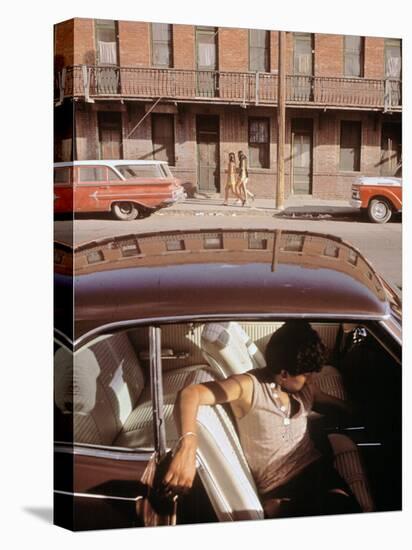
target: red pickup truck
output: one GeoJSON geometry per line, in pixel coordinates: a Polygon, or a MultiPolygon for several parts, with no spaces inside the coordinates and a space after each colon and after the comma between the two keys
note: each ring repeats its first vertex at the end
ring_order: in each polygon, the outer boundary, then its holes
{"type": "Polygon", "coordinates": [[[185,198],[185,193],[180,181],[173,176],[167,163],[160,161],[101,160],[90,160],[59,163],[54,163],[54,207],[56,213],[85,212],[111,212],[119,220],[132,220],[149,214],[154,211],[172,204],[185,198]]]}
{"type": "Polygon", "coordinates": [[[354,208],[359,208],[363,211],[367,212],[370,221],[377,223],[385,223],[390,220],[393,214],[402,211],[402,167],[399,165],[393,177],[378,176],[376,177],[360,177],[352,186],[352,191],[350,203],[354,208]]]}

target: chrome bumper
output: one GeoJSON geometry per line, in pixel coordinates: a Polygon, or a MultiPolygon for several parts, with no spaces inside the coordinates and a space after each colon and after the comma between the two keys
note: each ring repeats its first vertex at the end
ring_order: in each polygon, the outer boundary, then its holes
{"type": "Polygon", "coordinates": [[[350,204],[352,207],[360,209],[362,206],[362,201],[360,200],[351,198],[350,200],[350,204]]]}

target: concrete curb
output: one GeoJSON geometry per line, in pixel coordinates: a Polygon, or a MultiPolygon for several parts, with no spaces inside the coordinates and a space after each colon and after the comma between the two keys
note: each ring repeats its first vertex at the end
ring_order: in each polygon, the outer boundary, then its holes
{"type": "Polygon", "coordinates": [[[158,211],[155,215],[160,216],[179,216],[220,217],[265,216],[292,219],[302,218],[311,219],[315,218],[324,219],[334,218],[345,219],[355,216],[359,216],[359,210],[342,204],[330,205],[294,205],[288,206],[283,210],[278,210],[272,206],[260,205],[253,205],[249,207],[235,206],[223,206],[221,202],[213,204],[209,202],[204,204],[200,203],[192,204],[190,200],[158,211]]]}

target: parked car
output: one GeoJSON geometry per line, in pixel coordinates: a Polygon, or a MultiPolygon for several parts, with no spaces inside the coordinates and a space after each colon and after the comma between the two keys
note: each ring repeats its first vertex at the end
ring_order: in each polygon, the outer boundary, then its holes
{"type": "Polygon", "coordinates": [[[373,177],[360,177],[352,186],[351,205],[356,208],[360,208],[362,211],[367,212],[370,221],[377,223],[385,223],[389,221],[394,213],[402,211],[402,169],[400,165],[396,171],[394,177],[379,176],[373,177]]]}
{"type": "Polygon", "coordinates": [[[265,517],[255,483],[241,447],[230,409],[224,405],[201,407],[198,418],[197,476],[190,493],[172,502],[172,513],[153,489],[153,464],[161,469],[166,452],[176,444],[177,434],[172,412],[177,391],[187,385],[218,379],[264,365],[264,350],[270,335],[288,319],[306,319],[317,330],[328,350],[328,363],[314,379],[323,390],[343,399],[350,399],[358,413],[351,423],[343,424],[313,412],[309,428],[319,445],[330,444],[335,454],[335,465],[347,480],[364,511],[400,510],[401,506],[401,302],[396,292],[378,275],[365,257],[355,248],[338,238],[309,232],[222,229],[151,233],[110,238],[72,248],[55,243],[55,523],[75,530],[152,525],[169,522],[172,516],[178,524],[259,519],[265,517]]]}
{"type": "Polygon", "coordinates": [[[54,163],[54,207],[56,213],[105,212],[111,212],[119,220],[131,220],[148,215],[153,212],[185,198],[184,190],[179,180],[174,177],[167,163],[162,161],[126,160],[90,160],[58,163],[54,163]]]}

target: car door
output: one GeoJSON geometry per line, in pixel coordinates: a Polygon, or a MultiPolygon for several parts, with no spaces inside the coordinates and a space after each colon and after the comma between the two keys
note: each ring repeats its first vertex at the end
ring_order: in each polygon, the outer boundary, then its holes
{"type": "Polygon", "coordinates": [[[69,213],[73,211],[73,167],[71,166],[54,167],[54,211],[57,213],[69,213]]]}
{"type": "Polygon", "coordinates": [[[77,179],[75,183],[75,212],[89,212],[108,211],[110,208],[110,202],[107,197],[108,183],[108,178],[107,167],[103,166],[90,164],[77,167],[77,179]]]}
{"type": "Polygon", "coordinates": [[[161,434],[161,419],[158,407],[163,408],[160,395],[159,371],[160,365],[155,339],[150,328],[150,374],[134,407],[127,409],[129,394],[136,385],[142,383],[140,378],[131,376],[132,350],[123,355],[128,338],[126,333],[102,336],[72,354],[70,343],[58,337],[55,347],[54,419],[55,437],[54,460],[54,479],[55,523],[73,530],[82,530],[142,526],[146,525],[144,501],[148,493],[148,470],[156,457],[165,456],[165,438],[161,434]],[[126,430],[136,416],[145,419],[146,428],[144,434],[140,434],[140,444],[128,443],[128,438],[134,435],[133,430],[126,430]],[[156,403],[153,423],[147,414],[152,403],[156,403]],[[123,425],[119,433],[117,421],[123,425]],[[112,443],[111,428],[115,436],[112,443]],[[125,380],[132,382],[126,387],[125,380]]]}

